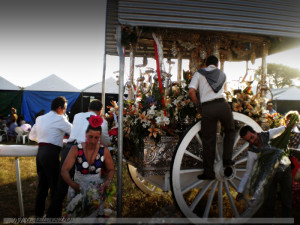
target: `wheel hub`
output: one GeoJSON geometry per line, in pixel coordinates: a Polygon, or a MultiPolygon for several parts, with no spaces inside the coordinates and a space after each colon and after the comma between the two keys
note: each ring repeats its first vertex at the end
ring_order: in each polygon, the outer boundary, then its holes
{"type": "Polygon", "coordinates": [[[234,166],[228,166],[224,168],[223,165],[222,160],[221,160],[215,164],[215,169],[214,167],[216,177],[218,180],[223,181],[229,180],[235,177],[236,171],[234,166]]]}

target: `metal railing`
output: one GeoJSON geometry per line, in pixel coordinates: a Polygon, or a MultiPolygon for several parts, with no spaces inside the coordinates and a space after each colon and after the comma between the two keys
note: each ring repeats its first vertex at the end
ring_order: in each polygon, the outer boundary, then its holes
{"type": "Polygon", "coordinates": [[[19,165],[19,157],[32,157],[37,155],[38,147],[37,145],[0,145],[0,157],[15,157],[16,178],[17,182],[18,200],[19,201],[20,215],[22,217],[24,217],[24,209],[22,192],[22,188],[20,172],[19,165]]]}

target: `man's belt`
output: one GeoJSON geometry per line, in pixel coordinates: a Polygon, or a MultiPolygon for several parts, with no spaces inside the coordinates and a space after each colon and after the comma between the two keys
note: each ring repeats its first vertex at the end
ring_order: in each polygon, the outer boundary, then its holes
{"type": "Polygon", "coordinates": [[[208,105],[213,103],[220,102],[225,102],[225,99],[223,98],[218,98],[216,99],[202,103],[202,106],[208,105]]]}

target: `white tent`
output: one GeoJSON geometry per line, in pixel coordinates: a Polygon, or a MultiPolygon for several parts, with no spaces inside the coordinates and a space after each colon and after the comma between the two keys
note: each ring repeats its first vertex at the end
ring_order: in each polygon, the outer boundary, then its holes
{"type": "MultiPolygon", "coordinates": [[[[117,83],[117,80],[112,77],[105,79],[105,93],[108,94],[119,94],[119,87],[117,83]]],[[[102,82],[98,82],[98,83],[92,85],[87,87],[88,88],[83,89],[82,92],[87,93],[102,93],[102,82]]]]}
{"type": "Polygon", "coordinates": [[[0,90],[16,90],[16,91],[20,90],[20,88],[4,78],[0,76],[0,90]]]}
{"type": "Polygon", "coordinates": [[[285,91],[278,93],[277,94],[273,96],[273,100],[281,100],[296,101],[300,101],[300,89],[294,86],[287,88],[285,91]]]}
{"type": "Polygon", "coordinates": [[[52,91],[71,92],[80,92],[80,90],[73,86],[57,76],[53,74],[31,85],[24,88],[24,90],[29,91],[52,91]]]}
{"type": "MultiPolygon", "coordinates": [[[[271,89],[273,95],[273,99],[274,101],[275,97],[281,94],[289,89],[288,87],[285,88],[271,89]]],[[[266,97],[267,99],[271,99],[272,96],[271,95],[269,91],[267,91],[266,97]]]]}

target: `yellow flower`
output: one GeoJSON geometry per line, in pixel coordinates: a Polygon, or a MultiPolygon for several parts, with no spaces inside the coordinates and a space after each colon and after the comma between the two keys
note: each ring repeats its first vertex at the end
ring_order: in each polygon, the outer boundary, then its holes
{"type": "Polygon", "coordinates": [[[141,122],[147,122],[148,119],[146,115],[146,114],[145,110],[142,114],[139,114],[139,119],[140,117],[141,122]]]}
{"type": "Polygon", "coordinates": [[[252,110],[253,108],[253,107],[250,103],[246,103],[245,106],[247,109],[252,110]]]}
{"type": "Polygon", "coordinates": [[[130,127],[128,126],[129,127],[124,127],[125,136],[129,138],[130,131],[130,127]]]}
{"type": "Polygon", "coordinates": [[[233,106],[234,111],[236,111],[240,112],[244,109],[243,108],[240,103],[234,103],[233,106]]]}
{"type": "Polygon", "coordinates": [[[156,138],[158,133],[160,134],[161,133],[160,130],[153,125],[152,126],[152,127],[147,130],[150,132],[149,137],[154,136],[152,137],[156,138]]]}

